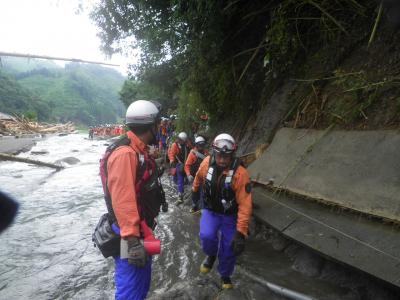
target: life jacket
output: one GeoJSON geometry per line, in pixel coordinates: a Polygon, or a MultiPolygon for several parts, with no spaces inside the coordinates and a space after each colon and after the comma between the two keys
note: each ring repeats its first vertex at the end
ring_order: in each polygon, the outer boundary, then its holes
{"type": "Polygon", "coordinates": [[[192,150],[196,157],[196,161],[190,166],[190,174],[194,177],[196,174],[199,168],[201,163],[204,159],[206,157],[205,154],[202,153],[197,150],[193,149],[192,150]]]}
{"type": "Polygon", "coordinates": [[[238,207],[235,195],[235,193],[232,188],[232,181],[237,169],[240,165],[240,160],[237,158],[234,159],[231,165],[227,174],[225,174],[217,169],[217,167],[214,155],[212,155],[210,159],[210,163],[205,180],[203,187],[204,195],[204,206],[208,209],[218,213],[229,215],[234,214],[238,212],[238,207]]]}
{"type": "MultiPolygon", "coordinates": [[[[134,183],[138,204],[138,208],[140,219],[145,221],[150,228],[154,229],[156,225],[155,219],[160,211],[160,207],[165,201],[165,195],[160,180],[160,174],[154,159],[147,155],[137,154],[138,157],[139,167],[137,171],[136,182],[134,183]]],[[[105,201],[107,208],[110,223],[118,223],[112,207],[112,200],[108,189],[107,180],[108,175],[107,168],[108,157],[120,146],[130,146],[130,139],[125,135],[106,148],[106,152],[100,160],[100,175],[103,187],[105,201]]]]}
{"type": "Polygon", "coordinates": [[[179,153],[176,156],[176,158],[179,160],[177,161],[184,164],[186,160],[190,150],[186,143],[182,145],[180,143],[176,142],[175,142],[177,145],[179,149],[179,153]]]}

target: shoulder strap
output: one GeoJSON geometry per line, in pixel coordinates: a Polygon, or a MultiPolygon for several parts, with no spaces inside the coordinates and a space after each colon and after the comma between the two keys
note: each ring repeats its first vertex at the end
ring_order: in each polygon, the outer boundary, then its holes
{"type": "Polygon", "coordinates": [[[108,146],[106,151],[112,152],[116,149],[121,146],[128,145],[130,145],[131,140],[129,139],[127,135],[123,135],[114,142],[109,146],[108,146]]]}
{"type": "Polygon", "coordinates": [[[198,151],[194,149],[192,149],[192,150],[196,157],[203,160],[206,156],[198,151]]]}
{"type": "Polygon", "coordinates": [[[108,173],[107,168],[107,163],[108,159],[111,155],[118,147],[122,146],[126,146],[130,145],[130,139],[126,136],[128,135],[124,135],[118,139],[113,143],[109,146],[107,147],[106,152],[107,154],[105,158],[104,159],[104,172],[106,175],[106,177],[108,173]]]}
{"type": "Polygon", "coordinates": [[[235,158],[227,175],[225,179],[225,184],[230,186],[232,182],[233,177],[236,172],[236,171],[240,165],[240,160],[239,158],[235,158]]]}

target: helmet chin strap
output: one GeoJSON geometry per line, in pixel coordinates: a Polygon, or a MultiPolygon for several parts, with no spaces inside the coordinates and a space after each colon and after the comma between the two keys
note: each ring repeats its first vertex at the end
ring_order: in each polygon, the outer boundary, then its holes
{"type": "Polygon", "coordinates": [[[152,125],[150,132],[151,130],[152,138],[152,139],[149,144],[152,145],[156,145],[157,143],[157,139],[156,134],[153,129],[155,127],[153,126],[152,125]]]}

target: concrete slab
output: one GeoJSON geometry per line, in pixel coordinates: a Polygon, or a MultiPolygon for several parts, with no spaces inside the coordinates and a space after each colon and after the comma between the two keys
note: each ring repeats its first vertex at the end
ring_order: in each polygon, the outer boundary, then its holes
{"type": "Polygon", "coordinates": [[[278,132],[270,146],[259,159],[249,166],[249,171],[252,178],[266,183],[273,177],[275,185],[296,193],[328,202],[368,214],[393,220],[400,221],[400,133],[396,131],[333,131],[327,133],[323,131],[282,128],[278,132]]]}
{"type": "Polygon", "coordinates": [[[352,213],[341,211],[309,201],[305,201],[282,193],[278,195],[268,191],[261,187],[255,187],[253,196],[255,205],[254,214],[257,218],[278,230],[286,236],[338,261],[342,262],[390,283],[400,288],[400,231],[398,227],[369,219],[361,215],[357,216],[352,213]]]}

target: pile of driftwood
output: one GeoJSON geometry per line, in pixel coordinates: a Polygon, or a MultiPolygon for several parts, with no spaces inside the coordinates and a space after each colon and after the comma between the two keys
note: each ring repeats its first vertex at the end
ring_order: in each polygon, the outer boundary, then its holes
{"type": "Polygon", "coordinates": [[[65,124],[55,124],[41,123],[30,121],[23,117],[16,116],[11,119],[0,119],[0,134],[5,135],[12,135],[31,134],[38,133],[42,134],[61,133],[71,133],[75,131],[74,123],[69,122],[65,124]]]}

